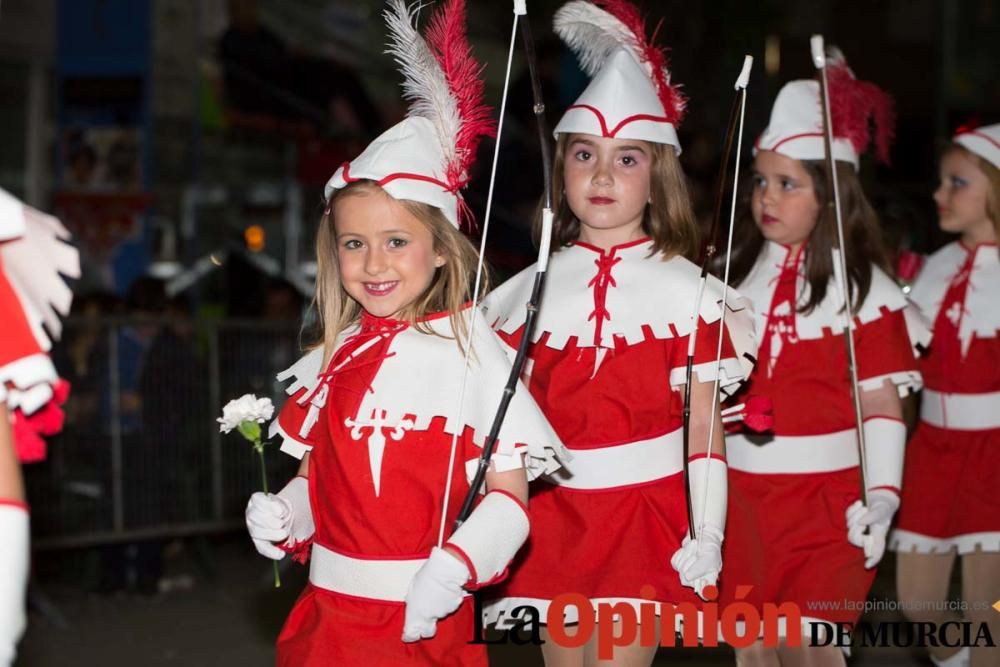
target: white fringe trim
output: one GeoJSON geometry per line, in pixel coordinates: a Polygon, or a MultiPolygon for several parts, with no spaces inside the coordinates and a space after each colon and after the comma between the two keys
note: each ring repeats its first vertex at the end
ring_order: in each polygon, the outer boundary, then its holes
{"type": "MultiPolygon", "coordinates": [[[[651,241],[614,250],[614,257],[623,260],[610,271],[617,285],[608,288],[604,305],[611,317],[603,320],[601,331],[602,346],[607,346],[618,336],[628,345],[640,344],[649,333],[658,340],[687,336],[694,330],[693,312],[698,293],[700,272],[697,266],[679,256],[668,260],[648,256],[652,248],[651,241]],[[661,290],[650,290],[651,285],[667,286],[661,290]]],[[[545,344],[549,349],[564,350],[572,339],[578,347],[595,347],[597,318],[587,319],[594,306],[594,292],[589,282],[595,274],[596,251],[580,246],[571,246],[553,254],[550,260],[546,288],[531,339],[536,343],[547,333],[545,344]]],[[[723,372],[730,389],[735,389],[735,382],[750,376],[757,347],[751,303],[733,288],[726,291],[726,329],[740,366],[730,364],[723,372]]],[[[524,270],[487,295],[482,304],[483,313],[494,328],[512,335],[524,325],[526,313],[524,307],[533,285],[535,266],[524,270]]],[[[700,304],[700,321],[709,324],[719,321],[723,314],[722,303],[723,284],[709,275],[700,304]]],[[[714,378],[714,371],[705,366],[698,374],[703,382],[714,378]]]]}
{"type": "MultiPolygon", "coordinates": [[[[976,254],[965,297],[964,312],[960,325],[959,337],[962,347],[962,355],[966,354],[974,336],[980,339],[996,338],[1000,332],[1000,310],[995,307],[1000,277],[1000,259],[996,246],[981,246],[975,249],[976,254]]],[[[909,296],[920,308],[926,318],[934,322],[953,279],[968,257],[968,251],[956,240],[946,245],[929,257],[913,285],[909,296]]]]}
{"type": "MultiPolygon", "coordinates": [[[[927,345],[930,339],[930,326],[913,303],[909,301],[896,283],[877,267],[873,267],[870,290],[862,306],[855,314],[852,330],[875,321],[889,313],[903,310],[911,345],[915,348],[927,345]]],[[[751,300],[755,308],[758,343],[764,336],[776,285],[788,252],[787,248],[773,242],[766,242],[752,271],[738,288],[743,296],[751,300]]],[[[831,277],[826,298],[810,314],[795,313],[796,336],[801,340],[813,340],[844,333],[845,321],[841,308],[843,299],[836,281],[831,277]]],[[[797,304],[808,301],[809,285],[800,271],[796,284],[797,304]]]]}
{"type": "MultiPolygon", "coordinates": [[[[401,423],[406,416],[413,431],[427,431],[435,419],[444,418],[443,430],[450,435],[459,434],[471,427],[473,444],[482,448],[489,433],[511,366],[502,341],[488,326],[480,313],[475,311],[476,322],[463,407],[457,404],[466,375],[465,360],[456,347],[449,318],[438,318],[425,323],[438,335],[426,334],[409,327],[393,336],[381,365],[352,419],[375,414],[383,415],[385,427],[401,423]]],[[[500,431],[495,454],[499,465],[513,466],[515,456],[525,469],[529,480],[560,469],[559,459],[567,456],[566,450],[526,388],[519,383],[500,431]]],[[[315,349],[277,376],[279,380],[293,380],[285,392],[294,394],[306,388],[298,403],[311,402],[309,410],[318,412],[325,400],[322,387],[317,393],[323,354],[321,349],[315,349]]],[[[303,442],[283,432],[275,418],[268,434],[283,437],[282,450],[297,457],[307,451],[303,442]]],[[[356,326],[341,334],[338,346],[349,336],[357,332],[356,326]]],[[[471,319],[473,312],[470,307],[462,313],[471,319]]],[[[308,433],[309,418],[303,427],[308,433]]]]}
{"type": "Polygon", "coordinates": [[[23,235],[25,230],[25,222],[23,213],[24,207],[20,201],[2,189],[0,189],[0,242],[12,240],[17,238],[23,235]]]}
{"type": "Polygon", "coordinates": [[[890,381],[896,388],[900,397],[902,398],[921,390],[923,387],[923,379],[921,373],[915,370],[890,373],[870,378],[859,380],[859,385],[863,391],[870,391],[880,389],[886,380],[890,381]]]}
{"type": "MultiPolygon", "coordinates": [[[[721,359],[718,365],[713,361],[697,364],[692,367],[693,376],[694,374],[701,383],[713,382],[718,378],[722,386],[730,386],[744,379],[744,370],[740,361],[733,356],[721,359]]],[[[670,370],[669,384],[674,387],[684,385],[686,381],[686,367],[677,367],[670,370]]]]}
{"type": "Polygon", "coordinates": [[[24,222],[23,235],[0,245],[0,253],[2,270],[18,298],[36,340],[43,350],[50,350],[51,338],[59,338],[62,326],[59,315],[68,315],[73,293],[63,277],[79,278],[80,274],[79,252],[68,243],[70,234],[57,219],[13,200],[20,206],[24,222]]]}
{"type": "Polygon", "coordinates": [[[276,418],[272,423],[269,432],[269,438],[277,437],[281,438],[280,451],[290,455],[301,460],[305,454],[313,450],[311,446],[290,436],[279,424],[276,418]]]}
{"type": "Polygon", "coordinates": [[[318,376],[322,370],[323,348],[315,348],[296,361],[293,365],[277,374],[276,379],[280,382],[291,380],[285,391],[287,395],[294,395],[304,388],[311,394],[319,382],[318,376]]]}
{"type": "Polygon", "coordinates": [[[1000,552],[1000,532],[984,532],[967,534],[944,538],[936,538],[905,530],[897,529],[891,533],[888,548],[900,553],[935,554],[945,554],[957,550],[958,555],[964,555],[980,550],[987,552],[1000,552]]]}

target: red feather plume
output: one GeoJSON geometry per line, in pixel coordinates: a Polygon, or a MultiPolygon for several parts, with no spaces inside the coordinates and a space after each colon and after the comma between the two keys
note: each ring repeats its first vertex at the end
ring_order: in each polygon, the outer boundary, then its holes
{"type": "Polygon", "coordinates": [[[874,121],[875,126],[874,141],[876,158],[883,163],[889,163],[891,145],[895,135],[895,111],[892,97],[872,83],[856,79],[846,64],[834,64],[827,67],[831,117],[835,136],[848,139],[859,154],[865,152],[872,141],[870,121],[874,121]]]}
{"type": "Polygon", "coordinates": [[[447,180],[456,190],[464,186],[470,178],[469,170],[475,158],[477,148],[482,137],[496,137],[496,122],[492,119],[489,107],[484,104],[484,84],[480,75],[483,68],[474,58],[466,33],[466,13],[465,0],[447,0],[431,19],[426,31],[427,44],[439,63],[454,97],[457,103],[460,125],[455,141],[456,160],[447,166],[447,180]]]}
{"type": "Polygon", "coordinates": [[[655,36],[647,39],[645,23],[637,7],[627,0],[592,0],[595,5],[600,7],[619,20],[634,34],[640,59],[650,66],[654,83],[668,121],[678,127],[683,119],[687,99],[680,93],[679,86],[670,85],[669,62],[666,48],[658,47],[653,43],[655,36]]]}

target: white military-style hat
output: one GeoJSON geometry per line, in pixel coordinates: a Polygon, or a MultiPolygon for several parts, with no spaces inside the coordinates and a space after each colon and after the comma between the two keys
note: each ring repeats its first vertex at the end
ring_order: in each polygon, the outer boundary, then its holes
{"type": "Polygon", "coordinates": [[[953,138],[953,142],[960,145],[991,163],[995,167],[1000,168],[1000,123],[971,129],[960,129],[953,138]]]}
{"type": "Polygon", "coordinates": [[[481,136],[494,136],[495,126],[488,107],[483,104],[484,85],[480,77],[481,66],[473,59],[465,32],[465,0],[447,0],[431,19],[424,39],[414,26],[419,5],[407,6],[403,0],[392,0],[384,14],[391,39],[388,48],[404,74],[404,97],[410,101],[408,116],[375,139],[359,156],[339,167],[326,184],[325,195],[328,202],[335,191],[359,180],[372,180],[394,198],[418,201],[439,208],[451,223],[458,227],[464,218],[472,215],[459,192],[470,180],[470,171],[481,136]]]}
{"type": "MultiPolygon", "coordinates": [[[[895,126],[893,98],[873,84],[857,79],[840,53],[834,49],[828,59],[827,72],[833,135],[832,151],[834,159],[851,163],[857,171],[861,156],[873,141],[869,120],[874,118],[876,129],[874,136],[876,158],[887,163],[895,126]]],[[[796,80],[788,83],[780,90],[772,108],[769,124],[756,141],[754,151],[773,151],[798,160],[825,160],[823,117],[819,82],[815,80],[796,80]]]]}
{"type": "Polygon", "coordinates": [[[624,0],[602,0],[598,2],[572,0],[558,10],[554,19],[554,30],[577,55],[585,72],[592,77],[590,84],[559,121],[553,133],[579,133],[605,137],[641,140],[671,145],[679,155],[681,149],[676,130],[682,119],[686,101],[676,85],[672,84],[665,51],[647,39],[643,21],[635,6],[624,0]]]}

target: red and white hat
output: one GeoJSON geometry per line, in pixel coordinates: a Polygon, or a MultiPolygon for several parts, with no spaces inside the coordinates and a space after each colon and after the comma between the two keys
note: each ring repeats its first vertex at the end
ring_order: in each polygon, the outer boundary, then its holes
{"type": "Polygon", "coordinates": [[[963,129],[958,131],[953,138],[953,142],[960,145],[991,163],[995,167],[1000,168],[1000,123],[971,129],[963,129]]]}
{"type": "MultiPolygon", "coordinates": [[[[851,163],[857,171],[859,167],[859,156],[866,151],[872,140],[869,119],[874,118],[876,129],[874,139],[877,159],[887,164],[895,127],[894,105],[891,97],[874,84],[857,79],[838,50],[833,50],[826,67],[830,99],[830,107],[833,130],[832,152],[834,159],[851,163]]],[[[779,92],[772,109],[769,124],[757,140],[753,151],[773,151],[798,160],[825,160],[823,118],[819,82],[815,80],[797,80],[787,83],[779,92]]]]}
{"type": "Polygon", "coordinates": [[[465,0],[449,0],[432,16],[424,38],[416,31],[415,20],[421,5],[407,6],[403,0],[392,0],[384,14],[391,39],[388,48],[404,74],[404,97],[411,102],[408,117],[379,136],[356,158],[340,167],[326,184],[325,195],[328,201],[335,191],[357,180],[369,179],[374,181],[394,198],[418,201],[441,209],[449,221],[458,228],[462,219],[471,215],[459,192],[468,182],[478,143],[483,136],[495,136],[495,126],[488,107],[483,104],[483,83],[479,76],[481,68],[472,56],[465,32],[465,0]]]}
{"type": "Polygon", "coordinates": [[[567,111],[556,126],[554,133],[579,133],[612,138],[635,139],[671,145],[679,155],[681,149],[676,130],[683,117],[686,101],[676,86],[671,84],[665,50],[657,47],[646,36],[645,26],[637,8],[626,0],[572,0],[558,10],[554,19],[554,30],[577,55],[585,72],[594,78],[583,93],[567,111]]]}

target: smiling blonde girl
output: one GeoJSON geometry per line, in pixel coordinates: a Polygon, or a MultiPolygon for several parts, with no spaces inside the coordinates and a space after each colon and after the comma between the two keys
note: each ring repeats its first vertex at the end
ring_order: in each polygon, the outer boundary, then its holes
{"type": "Polygon", "coordinates": [[[277,640],[278,665],[485,665],[485,646],[469,643],[475,628],[470,590],[498,581],[529,532],[526,504],[528,474],[553,469],[560,443],[525,390],[514,395],[485,483],[485,494],[463,525],[452,530],[491,423],[511,366],[498,339],[468,302],[476,268],[476,252],[459,230],[462,195],[479,137],[492,131],[476,66],[460,28],[464,23],[464,3],[451,0],[432,18],[427,43],[413,28],[416,9],[394,1],[386,12],[397,60],[407,64],[407,90],[416,103],[409,117],[381,135],[360,155],[336,171],[326,186],[328,206],[317,236],[318,269],[316,301],[322,332],[320,344],[278,378],[292,380],[287,401],[270,431],[283,439],[282,450],[302,459],[299,474],[277,494],[254,493],[246,512],[247,527],[259,553],[277,560],[289,553],[310,560],[309,583],[293,608],[277,640]]]}

